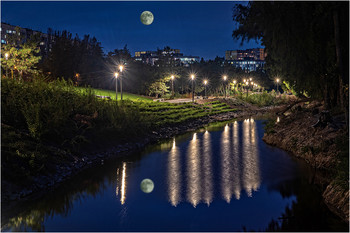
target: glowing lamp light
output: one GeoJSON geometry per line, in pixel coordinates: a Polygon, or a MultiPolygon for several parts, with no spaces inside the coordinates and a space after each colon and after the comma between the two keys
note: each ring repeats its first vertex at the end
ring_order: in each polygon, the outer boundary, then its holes
{"type": "Polygon", "coordinates": [[[228,80],[227,79],[227,76],[225,76],[227,75],[223,76],[224,81],[228,80]]]}
{"type": "Polygon", "coordinates": [[[246,80],[246,79],[244,79],[243,81],[245,84],[246,80]]]}
{"type": "Polygon", "coordinates": [[[192,81],[193,79],[194,81],[195,76],[193,73],[191,76],[192,81]]]}
{"type": "Polygon", "coordinates": [[[255,83],[251,82],[251,86],[252,85],[255,83]]]}
{"type": "Polygon", "coordinates": [[[118,78],[119,73],[115,72],[117,73],[114,73],[115,78],[118,78]]]}
{"type": "Polygon", "coordinates": [[[204,84],[206,85],[208,81],[206,80],[204,80],[204,84]]]}
{"type": "Polygon", "coordinates": [[[9,55],[9,53],[5,53],[5,58],[8,59],[9,55]]]}
{"type": "Polygon", "coordinates": [[[252,78],[248,79],[251,81],[252,81],[252,78]]]}
{"type": "Polygon", "coordinates": [[[173,76],[172,74],[171,79],[174,80],[174,75],[173,76]]]}
{"type": "Polygon", "coordinates": [[[119,67],[120,72],[122,72],[124,67],[125,66],[121,65],[119,67]]]}
{"type": "Polygon", "coordinates": [[[276,80],[277,84],[279,81],[278,77],[276,80]]]}
{"type": "Polygon", "coordinates": [[[233,80],[233,83],[236,84],[236,80],[233,80]]]}

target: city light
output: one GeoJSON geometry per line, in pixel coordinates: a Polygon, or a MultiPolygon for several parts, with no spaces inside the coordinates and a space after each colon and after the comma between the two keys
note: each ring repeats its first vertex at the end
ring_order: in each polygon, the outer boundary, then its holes
{"type": "Polygon", "coordinates": [[[194,80],[195,76],[194,74],[191,74],[191,79],[194,80]]]}
{"type": "Polygon", "coordinates": [[[115,78],[118,78],[119,73],[115,72],[117,73],[114,73],[115,78]]]}
{"type": "Polygon", "coordinates": [[[8,59],[9,55],[9,53],[5,53],[5,55],[6,61],[8,59]]]}
{"type": "Polygon", "coordinates": [[[122,66],[121,64],[119,67],[120,72],[122,72],[124,68],[123,64],[122,66]]]}
{"type": "Polygon", "coordinates": [[[227,76],[225,74],[223,77],[224,81],[226,81],[227,80],[227,76]]]}
{"type": "Polygon", "coordinates": [[[236,80],[233,80],[233,83],[236,84],[236,80]]]}

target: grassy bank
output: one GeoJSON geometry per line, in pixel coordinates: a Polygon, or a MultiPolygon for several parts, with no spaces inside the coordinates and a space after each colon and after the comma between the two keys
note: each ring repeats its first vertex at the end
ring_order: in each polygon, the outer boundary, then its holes
{"type": "MultiPolygon", "coordinates": [[[[101,89],[92,88],[76,87],[77,90],[82,93],[86,92],[88,89],[92,91],[95,95],[106,96],[112,97],[110,98],[114,100],[116,99],[116,92],[111,90],[107,90],[101,89]]],[[[151,100],[153,99],[138,95],[136,95],[131,93],[123,92],[123,100],[140,101],[153,101],[151,100]]],[[[118,90],[118,98],[120,101],[121,95],[121,94],[118,90]]]]}
{"type": "Polygon", "coordinates": [[[54,164],[66,163],[72,162],[72,156],[79,156],[84,149],[106,143],[115,144],[144,137],[149,133],[162,127],[174,125],[207,116],[233,111],[229,106],[218,101],[202,104],[186,103],[182,104],[160,103],[147,100],[143,101],[135,96],[137,100],[133,101],[129,100],[121,101],[110,100],[97,98],[94,90],[87,88],[76,88],[70,83],[63,81],[56,81],[48,83],[39,79],[30,82],[26,82],[7,79],[2,79],[1,101],[2,109],[1,113],[2,121],[2,171],[3,179],[14,183],[21,184],[32,181],[32,177],[49,172],[54,172],[54,164]]]}

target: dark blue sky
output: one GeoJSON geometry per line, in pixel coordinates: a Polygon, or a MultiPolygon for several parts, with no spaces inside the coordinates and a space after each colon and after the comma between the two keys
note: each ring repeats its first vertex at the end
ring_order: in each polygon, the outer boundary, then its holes
{"type": "Polygon", "coordinates": [[[193,55],[202,57],[206,59],[213,59],[217,56],[224,57],[226,50],[258,47],[262,47],[254,41],[247,42],[241,47],[239,41],[232,40],[232,32],[236,26],[232,19],[232,8],[237,2],[197,1],[193,2],[177,1],[172,2],[168,1],[161,2],[129,1],[81,2],[83,1],[69,2],[65,1],[59,2],[46,1],[28,2],[1,1],[1,21],[7,23],[45,32],[50,27],[54,30],[68,30],[75,36],[76,32],[81,38],[85,33],[96,37],[100,41],[105,52],[123,48],[126,43],[133,56],[135,51],[152,50],[166,46],[179,49],[185,55],[193,55]],[[146,10],[151,11],[154,15],[154,22],[147,26],[140,23],[140,14],[146,10]]]}

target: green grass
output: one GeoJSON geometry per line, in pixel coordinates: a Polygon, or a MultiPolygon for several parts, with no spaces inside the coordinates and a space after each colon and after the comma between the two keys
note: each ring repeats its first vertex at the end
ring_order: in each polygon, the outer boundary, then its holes
{"type": "MultiPolygon", "coordinates": [[[[76,87],[77,90],[81,92],[87,91],[87,89],[91,89],[92,92],[96,95],[104,96],[108,96],[112,98],[111,99],[115,100],[116,98],[116,92],[111,90],[98,89],[94,88],[76,87]]],[[[142,96],[125,92],[123,92],[123,100],[140,101],[154,101],[150,98],[149,98],[142,96]]],[[[119,90],[118,92],[118,100],[120,100],[121,96],[121,94],[119,90]]]]}
{"type": "Polygon", "coordinates": [[[71,153],[76,155],[83,154],[81,149],[100,145],[114,145],[119,142],[138,140],[151,131],[162,127],[185,123],[185,122],[212,115],[234,111],[227,104],[216,101],[204,104],[182,103],[176,104],[164,102],[156,102],[140,96],[130,94],[126,94],[126,100],[116,102],[112,91],[100,90],[88,88],[76,88],[71,83],[64,81],[45,82],[39,78],[35,78],[30,82],[26,82],[8,79],[1,79],[1,88],[2,158],[3,174],[6,179],[22,184],[30,181],[32,176],[43,173],[53,171],[52,164],[67,161],[71,153]],[[112,96],[112,100],[96,98],[96,94],[112,96]],[[62,154],[53,152],[52,147],[57,148],[53,151],[63,151],[62,154]]]}

